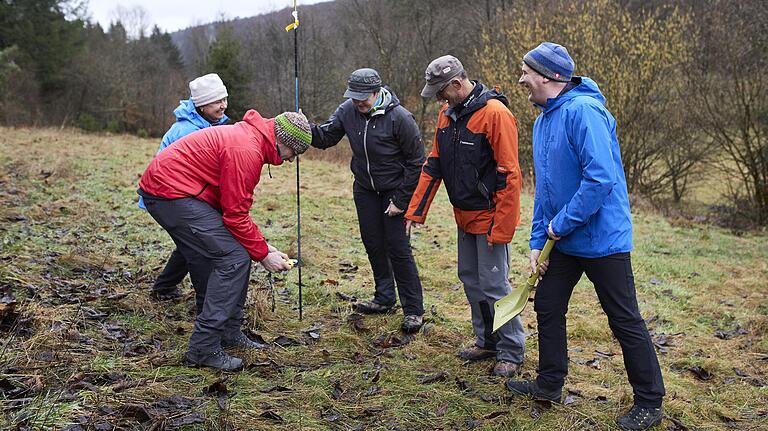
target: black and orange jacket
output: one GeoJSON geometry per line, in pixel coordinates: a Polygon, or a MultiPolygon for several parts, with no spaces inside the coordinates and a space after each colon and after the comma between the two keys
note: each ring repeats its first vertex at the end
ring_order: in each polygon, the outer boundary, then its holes
{"type": "Polygon", "coordinates": [[[508,244],[512,239],[520,217],[520,194],[522,182],[518,160],[518,138],[516,120],[507,107],[508,101],[497,89],[490,89],[475,81],[475,88],[458,110],[444,105],[440,112],[432,150],[423,166],[419,181],[405,217],[419,223],[424,223],[431,203],[442,180],[445,184],[457,224],[463,231],[474,234],[487,234],[489,243],[508,244]]]}

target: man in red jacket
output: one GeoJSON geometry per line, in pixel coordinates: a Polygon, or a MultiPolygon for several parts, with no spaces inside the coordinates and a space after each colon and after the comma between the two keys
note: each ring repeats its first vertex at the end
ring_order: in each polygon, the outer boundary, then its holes
{"type": "Polygon", "coordinates": [[[139,191],[150,214],[169,234],[189,265],[191,279],[196,291],[197,315],[186,358],[188,365],[209,367],[229,371],[241,368],[243,361],[224,352],[223,347],[251,348],[260,346],[247,338],[241,331],[251,260],[261,262],[267,271],[275,272],[289,269],[288,256],[268,244],[249,214],[253,201],[253,192],[264,164],[279,165],[304,152],[311,142],[309,123],[302,113],[286,112],[272,119],[264,119],[256,110],[249,110],[241,121],[235,124],[203,129],[182,138],[155,157],[141,177],[139,191]]]}

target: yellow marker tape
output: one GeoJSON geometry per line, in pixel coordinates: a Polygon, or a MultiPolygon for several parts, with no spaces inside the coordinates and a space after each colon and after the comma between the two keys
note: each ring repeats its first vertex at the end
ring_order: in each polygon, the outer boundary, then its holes
{"type": "Polygon", "coordinates": [[[295,9],[292,13],[292,14],[294,18],[294,22],[285,27],[285,32],[298,28],[299,24],[298,13],[295,9]]]}

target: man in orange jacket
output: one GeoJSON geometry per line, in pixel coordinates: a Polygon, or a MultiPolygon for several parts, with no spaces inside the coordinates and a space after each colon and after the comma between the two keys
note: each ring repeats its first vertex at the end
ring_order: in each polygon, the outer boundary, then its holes
{"type": "Polygon", "coordinates": [[[410,233],[411,225],[424,223],[430,205],[442,180],[452,204],[458,229],[458,274],[471,307],[472,323],[476,338],[474,345],[459,352],[461,358],[472,361],[495,357],[497,361],[492,374],[510,377],[518,373],[524,357],[524,332],[518,316],[493,333],[494,303],[512,290],[508,281],[509,259],[508,246],[519,222],[521,177],[518,161],[517,121],[507,107],[507,98],[496,89],[489,88],[477,81],[469,80],[461,62],[453,56],[446,55],[433,60],[426,70],[426,84],[420,95],[446,103],[440,111],[433,147],[422,169],[419,182],[406,215],[406,230],[410,233]]]}
{"type": "Polygon", "coordinates": [[[279,165],[305,151],[311,141],[309,123],[302,113],[287,112],[266,120],[256,110],[249,110],[237,124],[206,128],[183,137],[155,157],[141,177],[139,191],[150,214],[168,233],[187,262],[196,293],[197,315],[186,358],[188,364],[230,371],[240,369],[243,361],[224,352],[223,348],[254,348],[260,346],[247,338],[241,330],[251,264],[251,260],[260,262],[270,272],[289,270],[288,257],[268,243],[250,216],[254,189],[259,182],[263,164],[279,165]]]}

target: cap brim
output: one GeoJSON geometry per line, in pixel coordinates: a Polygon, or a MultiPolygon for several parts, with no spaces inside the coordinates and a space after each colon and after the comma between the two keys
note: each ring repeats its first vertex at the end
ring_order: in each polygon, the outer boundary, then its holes
{"type": "Polygon", "coordinates": [[[440,83],[438,84],[426,84],[422,90],[420,95],[424,98],[434,98],[441,88],[444,83],[440,83]]]}
{"type": "Polygon", "coordinates": [[[358,100],[364,100],[369,98],[373,93],[371,92],[366,93],[364,92],[357,92],[347,89],[342,97],[346,98],[350,98],[358,100]]]}

